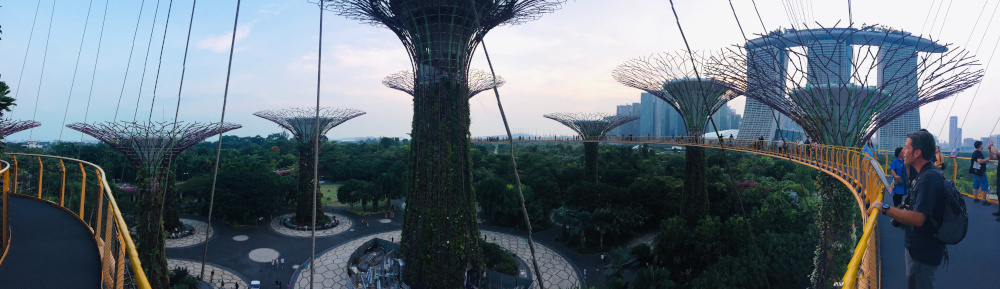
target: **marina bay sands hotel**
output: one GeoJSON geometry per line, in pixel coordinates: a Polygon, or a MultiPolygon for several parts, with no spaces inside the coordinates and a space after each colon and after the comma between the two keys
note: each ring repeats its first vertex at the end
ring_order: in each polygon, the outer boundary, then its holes
{"type": "MultiPolygon", "coordinates": [[[[789,49],[800,47],[806,48],[806,85],[846,84],[852,78],[853,45],[867,45],[880,46],[876,56],[878,87],[897,95],[902,94],[898,100],[917,100],[917,52],[940,53],[947,51],[947,47],[927,39],[915,36],[907,32],[877,28],[866,28],[860,31],[855,28],[835,28],[829,29],[778,31],[746,42],[748,72],[755,71],[771,72],[755,77],[770,83],[782,83],[789,78],[785,75],[789,64],[789,49]],[[898,78],[888,84],[883,81],[890,77],[898,78]],[[758,70],[751,66],[766,67],[758,70]],[[899,81],[901,74],[906,79],[899,81]]],[[[797,135],[802,135],[802,129],[786,116],[755,100],[747,98],[743,119],[740,126],[739,137],[753,139],[763,136],[767,141],[783,137],[787,140],[794,140],[797,135]]],[[[913,109],[878,130],[876,146],[880,149],[893,149],[904,145],[906,134],[920,129],[919,109],[913,109]]],[[[748,87],[750,93],[778,93],[787,94],[786,90],[769,88],[755,89],[748,87]]],[[[765,85],[751,81],[748,86],[765,85]]]]}

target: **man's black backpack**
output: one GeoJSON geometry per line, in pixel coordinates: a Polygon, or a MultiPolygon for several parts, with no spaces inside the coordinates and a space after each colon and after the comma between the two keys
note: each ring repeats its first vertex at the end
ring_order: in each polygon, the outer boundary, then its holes
{"type": "Polygon", "coordinates": [[[942,221],[939,225],[933,216],[927,219],[933,227],[937,227],[937,232],[935,236],[944,243],[950,245],[954,245],[963,240],[967,233],[968,227],[968,218],[965,201],[953,181],[948,179],[938,169],[938,173],[943,181],[943,191],[940,193],[938,201],[943,201],[942,221]]]}

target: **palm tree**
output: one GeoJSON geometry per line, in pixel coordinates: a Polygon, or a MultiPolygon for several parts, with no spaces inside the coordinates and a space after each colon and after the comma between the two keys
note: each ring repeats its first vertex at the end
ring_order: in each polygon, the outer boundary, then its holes
{"type": "Polygon", "coordinates": [[[4,111],[10,111],[10,107],[16,105],[14,102],[16,100],[12,97],[8,96],[10,93],[10,87],[4,82],[0,80],[0,117],[2,117],[4,111]]]}
{"type": "Polygon", "coordinates": [[[599,232],[600,240],[600,248],[604,249],[603,244],[603,238],[606,232],[615,228],[615,216],[610,210],[606,209],[597,209],[592,215],[592,226],[599,232]]]}
{"type": "Polygon", "coordinates": [[[618,278],[619,279],[623,279],[625,273],[634,269],[638,263],[636,258],[626,247],[617,247],[609,252],[608,255],[609,262],[604,268],[604,275],[612,279],[618,278]]]}

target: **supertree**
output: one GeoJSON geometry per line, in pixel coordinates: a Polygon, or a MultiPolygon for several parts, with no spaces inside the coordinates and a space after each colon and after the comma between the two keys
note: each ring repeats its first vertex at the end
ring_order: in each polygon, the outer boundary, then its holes
{"type": "MultiPolygon", "coordinates": [[[[683,118],[688,136],[701,137],[705,132],[710,116],[739,94],[720,80],[708,77],[710,67],[709,56],[704,53],[689,53],[686,51],[674,53],[658,53],[647,57],[628,60],[614,69],[612,75],[621,84],[645,91],[663,100],[677,111],[683,118]]],[[[685,169],[683,214],[686,220],[693,223],[702,218],[708,213],[709,200],[705,175],[705,155],[704,148],[699,146],[688,146],[685,150],[685,169]]]]}
{"type": "Polygon", "coordinates": [[[409,186],[401,242],[401,253],[407,265],[403,273],[404,281],[414,288],[461,288],[468,268],[483,268],[472,183],[470,153],[469,65],[474,52],[488,31],[498,26],[518,24],[536,19],[561,7],[563,0],[336,0],[328,7],[342,16],[387,28],[397,35],[408,52],[415,77],[409,186]]]}
{"type": "Polygon", "coordinates": [[[240,124],[224,123],[216,123],[150,122],[146,123],[132,122],[107,122],[94,124],[74,123],[66,126],[91,136],[103,142],[124,155],[135,168],[138,173],[139,201],[137,216],[137,239],[136,245],[140,253],[139,257],[151,285],[155,288],[167,288],[169,273],[166,262],[164,243],[165,237],[162,207],[165,188],[168,184],[169,164],[180,152],[214,135],[240,128],[240,124]]]}
{"type": "Polygon", "coordinates": [[[598,182],[597,168],[598,148],[598,142],[611,130],[626,123],[639,119],[639,117],[630,115],[618,115],[606,113],[591,112],[589,113],[555,113],[545,114],[544,117],[560,122],[573,130],[584,140],[585,156],[585,179],[588,181],[598,182]]]}
{"type": "Polygon", "coordinates": [[[33,120],[22,120],[0,119],[0,139],[4,139],[8,136],[15,133],[36,127],[41,126],[41,123],[33,120]]]}
{"type": "MultiPolygon", "coordinates": [[[[497,76],[495,82],[491,73],[477,69],[470,69],[468,76],[469,98],[471,98],[477,94],[487,90],[500,87],[505,84],[505,80],[501,77],[497,76]]],[[[412,71],[404,70],[390,75],[384,78],[382,83],[386,86],[390,88],[402,91],[412,96],[414,95],[414,83],[415,79],[412,71]]]]}
{"type": "MultiPolygon", "coordinates": [[[[858,148],[879,129],[901,130],[896,137],[905,143],[905,133],[919,129],[919,118],[907,127],[890,128],[893,120],[915,113],[918,107],[953,95],[980,83],[984,72],[976,67],[979,63],[967,52],[901,31],[874,26],[859,28],[823,28],[773,32],[727,50],[724,56],[716,59],[712,76],[727,83],[735,90],[744,90],[749,98],[760,102],[787,116],[800,125],[808,136],[823,144],[858,148]]],[[[811,276],[814,288],[827,287],[843,274],[856,238],[854,230],[863,219],[869,202],[864,195],[853,196],[831,175],[821,174],[819,178],[820,217],[817,221],[821,240],[816,252],[816,270],[811,276]],[[850,208],[855,201],[859,210],[850,208]]]]}
{"type": "MultiPolygon", "coordinates": [[[[254,115],[276,123],[293,134],[298,144],[298,176],[296,188],[297,194],[296,212],[293,220],[295,224],[304,225],[311,225],[312,207],[312,197],[314,182],[311,172],[314,172],[315,158],[312,144],[316,141],[315,137],[324,135],[331,129],[351,119],[366,113],[355,109],[340,109],[325,107],[319,109],[319,126],[317,132],[316,119],[317,112],[315,108],[289,108],[256,112],[254,115]]],[[[328,217],[324,214],[316,214],[316,224],[325,223],[328,217]]],[[[315,202],[316,209],[322,211],[321,203],[322,193],[318,193],[315,202]]]]}

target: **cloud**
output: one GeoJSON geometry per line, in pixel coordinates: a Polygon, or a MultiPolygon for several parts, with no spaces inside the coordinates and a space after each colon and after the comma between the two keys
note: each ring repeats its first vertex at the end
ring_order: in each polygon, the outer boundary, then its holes
{"type": "MultiPolygon", "coordinates": [[[[198,49],[206,49],[216,53],[221,53],[228,52],[233,35],[231,32],[224,35],[216,36],[212,36],[198,41],[198,49]]],[[[237,43],[248,36],[250,29],[249,27],[238,27],[236,31],[236,41],[237,43]]]]}

